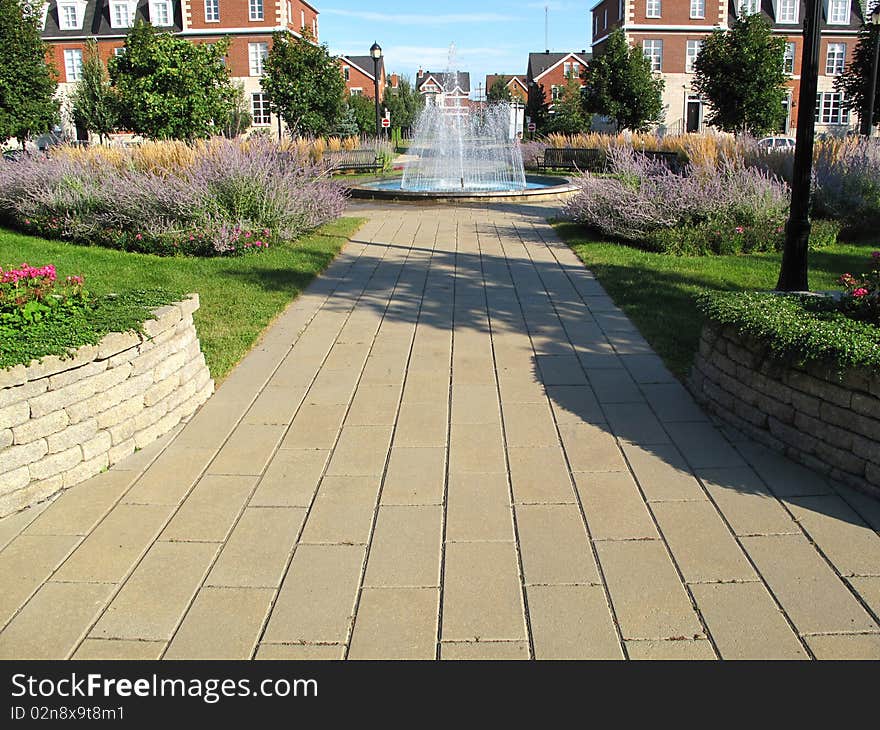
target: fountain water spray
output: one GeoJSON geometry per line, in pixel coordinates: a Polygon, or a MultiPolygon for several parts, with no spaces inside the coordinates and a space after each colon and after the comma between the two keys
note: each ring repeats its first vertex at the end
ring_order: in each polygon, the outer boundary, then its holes
{"type": "Polygon", "coordinates": [[[443,88],[435,104],[428,103],[417,120],[411,152],[417,156],[405,165],[401,189],[417,192],[490,191],[522,191],[527,187],[521,149],[511,127],[511,109],[508,103],[493,104],[472,111],[461,91],[454,44],[450,48],[448,68],[441,81],[443,88]]]}

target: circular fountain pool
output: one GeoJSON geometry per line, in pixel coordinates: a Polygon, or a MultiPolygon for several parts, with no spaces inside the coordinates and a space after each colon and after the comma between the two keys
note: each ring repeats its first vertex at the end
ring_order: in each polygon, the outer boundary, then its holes
{"type": "Polygon", "coordinates": [[[478,202],[482,201],[501,202],[517,202],[561,199],[574,192],[575,187],[567,178],[526,175],[524,188],[511,189],[505,185],[497,185],[490,182],[468,182],[465,187],[456,187],[452,184],[441,186],[433,183],[422,185],[409,185],[404,189],[402,178],[384,179],[360,183],[350,187],[351,195],[356,198],[421,202],[478,202]]]}

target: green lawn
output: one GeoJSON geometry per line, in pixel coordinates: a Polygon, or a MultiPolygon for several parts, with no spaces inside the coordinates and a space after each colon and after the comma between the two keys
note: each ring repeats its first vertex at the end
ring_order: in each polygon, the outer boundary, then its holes
{"type": "Polygon", "coordinates": [[[134,289],[164,288],[169,290],[200,293],[201,307],[194,318],[210,371],[215,379],[221,380],[254,344],[262,331],[334,258],[350,235],[364,222],[355,218],[342,218],[293,243],[282,245],[263,253],[227,258],[160,257],[71,244],[28,236],[0,229],[0,267],[25,263],[35,265],[55,264],[60,278],[72,274],[84,274],[89,289],[98,294],[134,289]]]}
{"type": "MultiPolygon", "coordinates": [[[[673,372],[682,379],[687,375],[697,348],[702,320],[693,303],[694,295],[703,290],[769,290],[775,288],[782,256],[778,253],[729,256],[683,257],[645,252],[638,249],[601,240],[601,236],[573,223],[555,223],[556,231],[594,273],[614,300],[632,320],[673,372]]],[[[853,243],[843,243],[810,253],[810,289],[823,290],[840,288],[836,281],[843,272],[864,272],[870,252],[878,248],[878,241],[853,243]]]]}

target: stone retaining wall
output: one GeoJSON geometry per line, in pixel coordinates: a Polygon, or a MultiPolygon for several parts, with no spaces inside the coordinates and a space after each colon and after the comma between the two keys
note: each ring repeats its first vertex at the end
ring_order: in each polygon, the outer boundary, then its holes
{"type": "Polygon", "coordinates": [[[96,346],[84,346],[71,358],[47,357],[39,362],[0,370],[0,517],[45,499],[102,471],[162,436],[191,415],[213,393],[214,385],[202,354],[192,315],[200,306],[197,294],[185,300],[156,310],[156,319],[145,322],[143,335],[132,333],[110,333],[96,346]]]}
{"type": "Polygon", "coordinates": [[[840,377],[825,367],[814,365],[803,367],[785,365],[769,357],[766,346],[743,336],[730,327],[722,327],[709,323],[703,330],[690,384],[695,396],[705,408],[762,443],[813,469],[851,486],[880,496],[880,378],[865,371],[851,371],[840,377]]]}

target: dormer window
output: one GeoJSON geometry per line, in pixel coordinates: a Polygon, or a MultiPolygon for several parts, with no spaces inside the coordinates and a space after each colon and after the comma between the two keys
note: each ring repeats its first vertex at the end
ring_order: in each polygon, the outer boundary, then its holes
{"type": "Polygon", "coordinates": [[[129,28],[133,26],[137,4],[137,0],[121,0],[111,1],[110,6],[110,26],[115,29],[129,28]]]}
{"type": "Polygon", "coordinates": [[[149,7],[149,13],[151,25],[160,27],[172,25],[172,13],[170,0],[150,0],[149,7]]]}
{"type": "Polygon", "coordinates": [[[59,28],[62,30],[78,30],[82,29],[86,4],[86,0],[75,0],[70,2],[58,2],[58,9],[59,28]]]}
{"type": "Polygon", "coordinates": [[[827,18],[828,24],[837,25],[848,25],[850,21],[850,0],[827,0],[827,18]]]}
{"type": "Polygon", "coordinates": [[[777,0],[777,22],[781,23],[792,24],[798,23],[799,5],[799,0],[777,0]]]}

